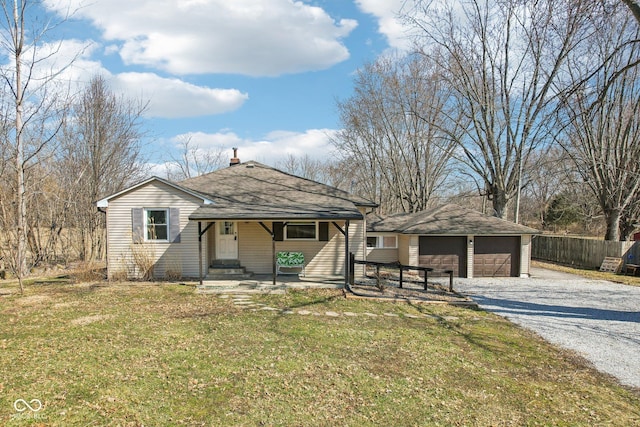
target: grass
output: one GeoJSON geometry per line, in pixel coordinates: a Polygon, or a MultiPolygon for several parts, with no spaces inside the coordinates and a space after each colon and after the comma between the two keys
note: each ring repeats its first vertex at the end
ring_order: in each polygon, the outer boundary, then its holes
{"type": "Polygon", "coordinates": [[[303,291],[271,296],[253,296],[253,300],[277,309],[273,311],[239,308],[230,299],[195,294],[192,287],[167,284],[79,284],[42,282],[28,287],[24,297],[13,294],[0,297],[0,425],[94,426],[241,425],[293,426],[464,425],[618,425],[640,425],[640,393],[625,388],[589,367],[581,358],[546,344],[539,338],[490,313],[460,308],[345,299],[339,291],[303,291]],[[39,412],[17,412],[13,406],[16,399],[39,399],[44,406],[39,412]],[[286,314],[302,310],[311,314],[286,314]],[[325,315],[328,311],[340,314],[336,317],[325,315]]]}
{"type": "Polygon", "coordinates": [[[627,276],[623,274],[617,274],[609,272],[601,272],[595,269],[592,270],[575,268],[556,264],[540,261],[532,261],[532,266],[536,266],[558,271],[579,275],[590,279],[599,280],[605,280],[632,286],[640,286],[640,276],[627,276]]]}

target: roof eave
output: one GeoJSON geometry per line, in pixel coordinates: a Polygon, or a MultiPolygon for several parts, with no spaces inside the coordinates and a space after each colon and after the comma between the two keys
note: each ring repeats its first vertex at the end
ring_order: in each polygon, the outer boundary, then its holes
{"type": "Polygon", "coordinates": [[[271,215],[267,214],[263,215],[217,215],[193,214],[189,216],[189,220],[198,221],[272,221],[300,221],[304,220],[313,221],[358,220],[363,220],[363,216],[355,214],[342,214],[322,216],[314,215],[271,215]]]}

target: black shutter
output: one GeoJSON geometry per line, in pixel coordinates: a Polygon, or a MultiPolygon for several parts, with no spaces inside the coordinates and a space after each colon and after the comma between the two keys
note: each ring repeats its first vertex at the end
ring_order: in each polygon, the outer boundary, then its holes
{"type": "Polygon", "coordinates": [[[273,222],[273,229],[274,237],[275,241],[283,241],[284,239],[284,223],[282,222],[273,222]]]}
{"type": "Polygon", "coordinates": [[[181,243],[180,222],[180,208],[170,208],[169,217],[169,228],[170,226],[169,235],[169,242],[176,243],[181,243]]]}
{"type": "Polygon", "coordinates": [[[143,216],[144,212],[143,208],[132,208],[131,212],[132,216],[132,239],[134,243],[139,243],[144,241],[144,229],[143,223],[144,225],[143,216]]]}
{"type": "Polygon", "coordinates": [[[319,225],[319,241],[329,241],[329,223],[327,222],[320,222],[319,225]]]}

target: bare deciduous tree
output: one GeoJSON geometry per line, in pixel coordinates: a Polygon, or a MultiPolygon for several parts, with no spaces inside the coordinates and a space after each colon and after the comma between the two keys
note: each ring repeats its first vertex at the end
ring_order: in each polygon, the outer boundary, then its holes
{"type": "Polygon", "coordinates": [[[425,0],[417,0],[417,7],[407,14],[407,20],[420,31],[416,41],[423,46],[422,52],[441,67],[450,87],[454,92],[449,103],[462,113],[464,120],[458,122],[462,137],[458,140],[461,159],[478,179],[478,187],[488,189],[496,216],[506,218],[508,206],[515,200],[515,220],[518,221],[519,195],[530,156],[538,149],[552,140],[558,82],[568,55],[584,38],[582,23],[586,18],[591,2],[577,2],[569,0],[519,1],[466,0],[446,2],[446,6],[438,7],[438,3],[425,0]]]}
{"type": "Polygon", "coordinates": [[[640,228],[640,194],[636,194],[635,199],[631,201],[621,215],[620,226],[620,233],[619,240],[629,240],[633,237],[632,233],[640,228]]]}
{"type": "Polygon", "coordinates": [[[66,97],[51,90],[61,70],[53,71],[48,62],[58,53],[59,45],[47,43],[47,36],[56,25],[51,21],[43,22],[34,18],[38,13],[38,2],[33,0],[15,0],[2,2],[0,48],[9,60],[0,70],[4,83],[3,91],[4,100],[12,104],[12,111],[6,110],[7,123],[12,122],[7,128],[7,154],[10,159],[8,174],[13,177],[6,179],[2,210],[3,229],[6,242],[2,247],[4,258],[18,280],[22,293],[24,289],[23,280],[28,272],[29,256],[27,248],[29,192],[38,187],[36,183],[28,181],[28,170],[50,154],[52,141],[59,128],[60,120],[56,118],[60,114],[61,100],[66,97]],[[26,28],[33,23],[34,28],[26,28]]]}
{"type": "Polygon", "coordinates": [[[638,39],[638,30],[629,16],[618,8],[610,11],[609,19],[600,23],[591,39],[589,49],[577,52],[569,70],[578,75],[590,75],[588,80],[574,79],[582,83],[570,92],[563,104],[563,113],[568,126],[561,142],[573,160],[584,181],[598,202],[606,220],[607,228],[605,236],[606,240],[617,240],[627,237],[628,230],[621,234],[621,228],[628,229],[623,225],[625,212],[632,213],[630,205],[638,199],[640,194],[640,115],[640,71],[637,66],[629,67],[640,55],[640,46],[636,43],[624,43],[630,39],[638,39]],[[601,65],[595,74],[589,72],[593,63],[601,65]]]}
{"type": "Polygon", "coordinates": [[[283,160],[275,163],[275,167],[285,172],[306,178],[315,181],[324,183],[330,185],[334,185],[334,164],[325,160],[311,158],[308,154],[297,156],[290,154],[283,160]]]}
{"type": "Polygon", "coordinates": [[[572,191],[574,179],[571,161],[562,148],[555,146],[548,150],[540,151],[533,153],[530,159],[532,165],[527,174],[527,181],[523,184],[522,217],[528,219],[530,223],[535,224],[540,227],[545,227],[545,214],[551,202],[555,196],[572,191]]]}
{"type": "Polygon", "coordinates": [[[194,177],[211,172],[224,166],[226,159],[222,148],[204,149],[192,142],[191,136],[187,135],[180,137],[178,144],[179,150],[179,156],[172,155],[170,161],[165,164],[167,176],[169,180],[179,181],[194,177]]]}
{"type": "Polygon", "coordinates": [[[405,212],[415,212],[425,209],[431,197],[447,176],[454,143],[441,129],[446,126],[442,112],[446,96],[437,72],[425,57],[411,56],[406,58],[384,57],[360,70],[355,79],[355,94],[349,99],[338,104],[343,128],[333,142],[343,158],[343,165],[352,168],[355,185],[362,195],[378,203],[382,213],[405,212]]]}
{"type": "Polygon", "coordinates": [[[102,76],[94,76],[70,109],[65,119],[61,140],[61,147],[57,167],[57,179],[65,190],[67,204],[64,221],[72,227],[77,236],[76,249],[81,260],[93,260],[102,256],[104,249],[104,215],[96,210],[95,203],[100,197],[117,192],[138,179],[145,173],[144,158],[141,151],[143,132],[141,128],[142,115],[146,107],[146,103],[128,99],[113,93],[102,76]]]}

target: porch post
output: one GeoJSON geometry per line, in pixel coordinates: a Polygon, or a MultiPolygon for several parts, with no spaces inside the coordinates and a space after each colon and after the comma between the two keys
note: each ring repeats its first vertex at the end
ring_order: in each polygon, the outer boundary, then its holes
{"type": "Polygon", "coordinates": [[[202,237],[211,227],[215,225],[215,221],[213,222],[209,222],[207,226],[203,230],[201,221],[198,221],[198,248],[199,258],[198,256],[199,262],[199,282],[202,287],[203,283],[203,274],[202,261],[203,257],[202,242],[202,237]]]}
{"type": "Polygon", "coordinates": [[[346,219],[345,224],[345,228],[344,232],[345,240],[345,287],[348,287],[349,283],[350,272],[349,239],[349,227],[350,221],[346,219]]]}
{"type": "Polygon", "coordinates": [[[270,229],[262,222],[258,222],[261,227],[271,235],[272,241],[272,283],[274,287],[276,284],[276,278],[277,274],[276,267],[276,240],[274,228],[270,229]]]}
{"type": "Polygon", "coordinates": [[[202,258],[202,225],[201,221],[198,221],[198,248],[199,258],[198,256],[199,264],[199,282],[200,286],[203,286],[203,279],[202,258]]]}
{"type": "Polygon", "coordinates": [[[276,265],[277,261],[276,256],[276,244],[275,235],[276,234],[272,235],[272,283],[275,288],[276,282],[277,270],[276,265]]]}

